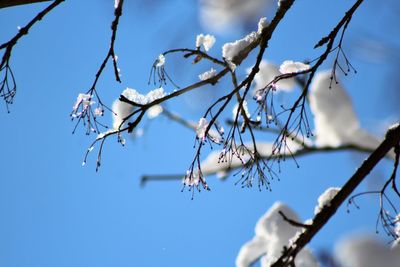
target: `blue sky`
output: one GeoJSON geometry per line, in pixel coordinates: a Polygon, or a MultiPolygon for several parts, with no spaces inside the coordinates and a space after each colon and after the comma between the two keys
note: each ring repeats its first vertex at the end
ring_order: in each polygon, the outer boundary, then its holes
{"type": "MultiPolygon", "coordinates": [[[[181,181],[152,182],[141,188],[140,177],[144,174],[169,174],[184,173],[192,160],[194,133],[162,117],[146,123],[144,137],[129,140],[123,148],[114,139],[107,142],[104,151],[103,164],[99,172],[95,173],[95,154],[91,155],[85,167],[81,165],[85,151],[95,136],[85,136],[83,128],[71,135],[74,125],[69,116],[77,95],[89,89],[95,74],[108,49],[110,33],[109,25],[113,17],[113,1],[69,1],[63,3],[31,30],[29,35],[22,38],[13,51],[12,62],[18,85],[18,93],[9,115],[0,104],[0,215],[0,266],[192,266],[232,266],[241,245],[252,237],[256,221],[277,200],[288,203],[304,220],[312,216],[317,197],[329,186],[341,186],[364,158],[347,152],[320,154],[299,158],[300,169],[291,161],[285,162],[280,181],[273,182],[273,192],[259,192],[257,188],[243,189],[234,185],[236,178],[232,176],[224,183],[211,176],[208,180],[213,191],[197,193],[193,201],[189,192],[181,192],[181,181]]],[[[123,81],[120,85],[114,81],[111,68],[107,68],[97,87],[103,97],[109,104],[128,86],[143,92],[155,89],[147,84],[149,70],[156,56],[167,49],[179,47],[194,47],[196,35],[204,31],[197,19],[197,5],[190,1],[153,1],[154,7],[126,0],[126,7],[120,23],[116,46],[123,81]]],[[[390,10],[376,7],[376,2],[363,5],[350,24],[347,48],[358,73],[345,78],[343,82],[353,100],[363,126],[378,135],[383,133],[383,125],[397,116],[381,103],[391,65],[371,63],[357,56],[354,40],[366,32],[392,44],[397,44],[399,40],[390,34],[384,35],[381,29],[386,22],[378,19],[385,15],[390,22],[390,10]],[[377,11],[380,15],[374,25],[368,22],[377,11]]],[[[311,48],[322,36],[328,33],[351,3],[347,1],[325,1],[311,5],[309,1],[297,1],[286,19],[275,34],[265,57],[277,63],[287,59],[300,60],[314,58],[318,53],[311,48]]],[[[377,199],[367,197],[360,200],[361,210],[353,208],[348,215],[343,208],[311,243],[312,250],[332,249],[336,240],[344,234],[356,231],[374,232],[375,221],[378,210],[377,199]]],[[[208,87],[167,104],[170,109],[184,115],[188,119],[199,120],[205,105],[222,92],[216,87],[208,87]]],[[[18,26],[25,25],[46,3],[0,10],[0,43],[6,41],[16,33],[18,26]]],[[[181,86],[197,79],[197,74],[211,67],[205,64],[195,67],[176,56],[167,67],[181,86]]],[[[241,37],[241,31],[222,36],[217,34],[217,43],[210,53],[220,57],[220,47],[226,42],[241,37]]],[[[371,181],[378,181],[390,172],[390,162],[380,163],[378,170],[373,172],[371,181]]],[[[106,114],[103,121],[111,123],[111,114],[106,114]]],[[[164,89],[173,91],[169,83],[164,89]]],[[[359,190],[367,189],[365,182],[359,190]]],[[[243,69],[250,65],[243,62],[243,69]]],[[[331,61],[324,68],[329,68],[331,61]]]]}

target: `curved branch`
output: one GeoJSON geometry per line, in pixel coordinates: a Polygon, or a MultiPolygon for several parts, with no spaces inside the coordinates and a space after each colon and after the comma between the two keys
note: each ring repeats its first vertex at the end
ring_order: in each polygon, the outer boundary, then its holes
{"type": "MultiPolygon", "coordinates": [[[[19,29],[19,31],[13,38],[6,42],[0,45],[0,50],[5,49],[4,53],[0,62],[0,73],[3,71],[4,77],[0,83],[0,97],[4,99],[8,111],[9,113],[8,105],[12,103],[17,90],[16,81],[11,67],[10,62],[12,51],[14,47],[17,43],[23,36],[28,34],[32,26],[33,26],[64,0],[56,0],[51,4],[40,12],[25,26],[19,29]],[[8,81],[11,77],[11,82],[8,81]],[[13,85],[11,87],[10,83],[13,85]]],[[[0,8],[2,4],[7,4],[9,1],[1,1],[0,8]]]]}

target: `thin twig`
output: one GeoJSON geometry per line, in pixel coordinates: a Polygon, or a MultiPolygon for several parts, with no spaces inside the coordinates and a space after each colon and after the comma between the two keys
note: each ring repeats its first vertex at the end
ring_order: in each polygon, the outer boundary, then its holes
{"type": "MultiPolygon", "coordinates": [[[[373,149],[351,144],[344,144],[339,146],[324,146],[320,147],[312,146],[306,146],[298,150],[292,151],[292,155],[297,158],[299,157],[306,156],[319,153],[333,153],[343,151],[351,151],[365,153],[371,153],[375,151],[375,149],[373,149]]],[[[231,164],[228,168],[221,168],[216,171],[210,172],[205,172],[203,173],[205,176],[214,175],[220,172],[228,173],[236,170],[242,167],[242,165],[235,165],[231,164]]],[[[261,158],[267,160],[276,159],[279,155],[275,154],[276,155],[267,155],[261,158]]],[[[157,175],[146,175],[146,181],[153,181],[152,177],[159,176],[157,175]]],[[[170,177],[176,177],[176,179],[180,179],[184,174],[180,174],[178,175],[173,175],[170,177]]],[[[386,155],[387,158],[390,158],[390,156],[386,155]]],[[[158,178],[156,180],[163,180],[158,178]]]]}
{"type": "MultiPolygon", "coordinates": [[[[12,38],[8,41],[0,45],[0,50],[6,49],[5,50],[0,63],[0,73],[3,72],[4,73],[4,77],[0,83],[0,95],[5,101],[8,112],[9,112],[8,105],[13,103],[13,100],[16,93],[17,87],[16,81],[10,63],[13,48],[14,48],[17,43],[23,36],[28,34],[30,29],[39,21],[43,19],[47,14],[65,0],[56,0],[40,12],[29,22],[24,27],[20,28],[17,34],[12,38]],[[11,78],[11,81],[8,80],[11,78]]],[[[9,2],[5,1],[4,6],[9,2]]]]}
{"type": "Polygon", "coordinates": [[[279,210],[278,212],[281,216],[283,219],[284,220],[293,226],[307,229],[308,228],[311,226],[308,224],[301,223],[291,219],[286,216],[283,212],[279,210]]]}

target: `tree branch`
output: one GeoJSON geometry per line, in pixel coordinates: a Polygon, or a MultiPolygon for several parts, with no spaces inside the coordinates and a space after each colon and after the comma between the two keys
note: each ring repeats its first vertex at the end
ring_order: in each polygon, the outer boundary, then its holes
{"type": "Polygon", "coordinates": [[[21,5],[31,4],[35,3],[44,2],[52,1],[50,0],[3,0],[1,1],[0,2],[0,9],[3,8],[11,7],[21,5]]]}
{"type": "MultiPolygon", "coordinates": [[[[358,152],[371,153],[375,150],[368,148],[362,147],[351,144],[342,144],[344,145],[333,147],[334,146],[312,147],[304,147],[296,151],[291,154],[285,154],[285,156],[298,157],[319,153],[347,151],[353,151],[358,152]]],[[[153,181],[159,181],[163,180],[163,177],[166,177],[165,180],[172,180],[172,177],[175,177],[175,181],[183,178],[184,174],[178,174],[176,175],[146,175],[141,178],[146,177],[144,182],[153,181]]],[[[206,171],[203,173],[205,176],[214,175],[218,173],[226,173],[237,169],[242,167],[242,163],[237,165],[231,165],[227,168],[221,168],[217,171],[209,172],[206,171]]],[[[261,158],[267,160],[277,159],[283,155],[273,154],[275,155],[269,155],[261,158]]]]}
{"type": "MultiPolygon", "coordinates": [[[[90,95],[90,100],[93,98],[97,98],[98,105],[97,107],[102,112],[106,109],[113,112],[108,106],[104,104],[98,92],[96,87],[99,80],[106,66],[110,59],[112,61],[115,79],[117,82],[121,83],[119,71],[117,64],[117,57],[115,53],[115,42],[119,24],[119,20],[122,15],[123,7],[124,0],[120,0],[117,6],[114,7],[114,18],[111,24],[111,32],[110,45],[107,53],[104,59],[100,65],[95,75],[95,78],[90,89],[85,93],[90,95]]],[[[90,107],[82,112],[78,112],[78,109],[76,108],[72,111],[70,115],[73,118],[71,119],[78,118],[73,133],[81,121],[87,128],[86,133],[88,135],[92,132],[100,133],[99,125],[104,127],[104,125],[100,123],[93,114],[91,106],[90,107]]]]}
{"type": "Polygon", "coordinates": [[[0,75],[3,71],[4,77],[0,83],[0,97],[4,99],[8,112],[8,105],[13,103],[13,100],[16,93],[17,87],[14,75],[11,68],[10,63],[11,56],[12,50],[19,40],[19,39],[28,34],[32,26],[33,26],[64,0],[56,0],[51,4],[40,12],[25,26],[19,29],[19,31],[13,38],[6,42],[0,45],[0,50],[6,49],[5,50],[0,63],[0,75]],[[9,82],[8,78],[11,78],[11,82],[9,82]],[[12,83],[12,86],[9,85],[12,83]]]}
{"type": "Polygon", "coordinates": [[[331,201],[329,206],[325,206],[323,210],[315,215],[313,222],[298,238],[282,255],[271,267],[277,267],[290,266],[298,252],[307,244],[311,241],[311,240],[318,232],[329,220],[346,199],[364,179],[382,158],[394,147],[400,143],[400,124],[397,124],[388,130],[383,141],[375,151],[368,157],[331,201]]]}

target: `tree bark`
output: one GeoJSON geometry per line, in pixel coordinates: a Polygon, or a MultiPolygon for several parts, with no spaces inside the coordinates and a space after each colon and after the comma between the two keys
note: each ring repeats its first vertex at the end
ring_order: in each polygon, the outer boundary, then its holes
{"type": "Polygon", "coordinates": [[[47,2],[51,0],[1,0],[0,3],[0,9],[3,8],[11,7],[20,5],[24,5],[29,4],[41,2],[47,2]]]}
{"type": "Polygon", "coordinates": [[[325,226],[325,225],[343,203],[383,157],[393,148],[400,143],[400,123],[390,128],[387,132],[385,138],[375,151],[368,157],[331,201],[329,206],[325,206],[321,212],[317,213],[313,219],[313,223],[302,233],[292,246],[288,247],[281,256],[271,267],[285,267],[291,265],[292,261],[300,250],[311,241],[312,238],[317,234],[319,230],[325,226]]]}

